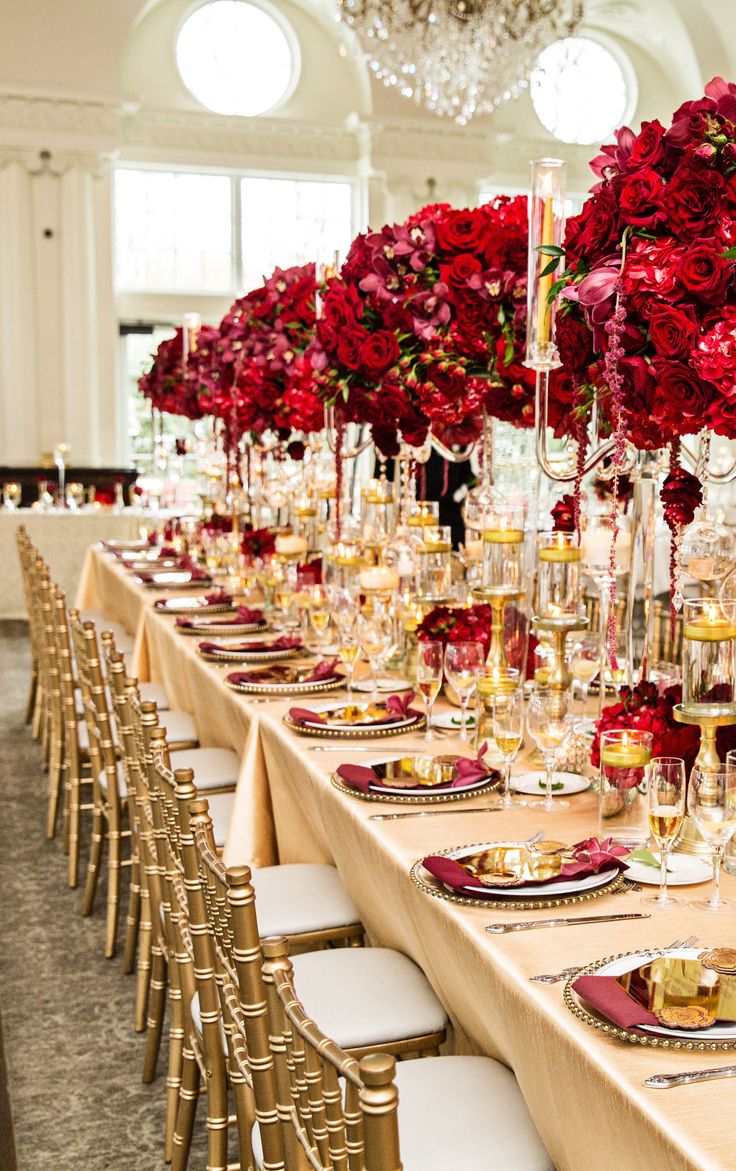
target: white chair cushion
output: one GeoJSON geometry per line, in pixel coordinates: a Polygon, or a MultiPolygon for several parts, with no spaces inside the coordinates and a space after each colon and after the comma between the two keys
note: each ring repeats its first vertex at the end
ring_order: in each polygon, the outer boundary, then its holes
{"type": "Polygon", "coordinates": [[[326,1035],[343,1048],[357,1048],[439,1032],[447,1026],[447,1015],[421,970],[407,957],[397,951],[381,948],[342,948],[294,956],[295,987],[306,1012],[326,1035]]]}
{"type": "Polygon", "coordinates": [[[399,1094],[399,1128],[401,1157],[405,1171],[447,1171],[447,1167],[472,1168],[487,1164],[490,1155],[494,1166],[515,1171],[553,1171],[554,1166],[537,1132],[514,1074],[502,1064],[487,1057],[441,1057],[397,1063],[396,1078],[399,1094]]]}
{"type": "Polygon", "coordinates": [[[168,711],[169,707],[169,703],[165,688],[162,684],[149,682],[139,683],[139,690],[141,701],[146,702],[155,702],[159,712],[168,711]]]}
{"type": "MultiPolygon", "coordinates": [[[[127,786],[124,769],[122,762],[118,761],[116,765],[117,770],[118,792],[121,799],[127,798],[127,786]]],[[[98,775],[98,781],[103,792],[107,792],[107,776],[104,769],[98,775]]]]}
{"type": "MultiPolygon", "coordinates": [[[[179,750],[171,754],[172,768],[191,768],[194,773],[194,785],[202,792],[215,788],[235,787],[240,767],[240,761],[238,755],[230,749],[211,747],[179,750]]],[[[170,713],[164,713],[168,717],[170,713]]]]}
{"type": "Polygon", "coordinates": [[[193,717],[183,710],[170,709],[161,712],[159,722],[161,727],[165,728],[169,743],[184,742],[198,742],[198,735],[196,725],[193,717]]]}
{"type": "MultiPolygon", "coordinates": [[[[401,1158],[405,1171],[464,1171],[489,1164],[505,1171],[554,1171],[554,1166],[535,1128],[513,1073],[492,1059],[480,1057],[438,1057],[397,1063],[396,1080],[399,1090],[398,1114],[401,1158]]],[[[263,1170],[263,1150],[258,1124],[252,1130],[251,1139],[256,1168],[263,1170]]]]}
{"type": "Polygon", "coordinates": [[[259,929],[262,937],[296,934],[327,929],[360,922],[359,914],[346,892],[335,868],[328,865],[306,864],[289,864],[252,870],[252,877],[256,892],[259,929]]]}
{"type": "Polygon", "coordinates": [[[85,718],[82,714],[77,722],[77,742],[80,749],[86,751],[89,747],[89,733],[85,718]]]}

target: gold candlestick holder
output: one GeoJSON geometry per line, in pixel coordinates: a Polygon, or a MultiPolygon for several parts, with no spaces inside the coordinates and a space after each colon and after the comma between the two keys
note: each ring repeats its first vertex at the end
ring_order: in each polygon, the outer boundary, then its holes
{"type": "Polygon", "coordinates": [[[545,632],[552,639],[554,661],[544,685],[561,693],[568,690],[571,685],[573,677],[567,665],[566,654],[566,642],[569,634],[587,629],[589,620],[585,615],[573,614],[534,616],[533,621],[536,630],[545,632]]]}
{"type": "MultiPolygon", "coordinates": [[[[723,769],[718,753],[716,740],[718,727],[732,726],[736,724],[736,704],[692,704],[688,705],[680,704],[675,706],[673,714],[676,721],[688,725],[696,725],[700,728],[701,736],[700,748],[693,766],[702,771],[715,774],[723,769]]],[[[693,820],[686,813],[680,831],[675,841],[675,847],[681,852],[702,856],[711,856],[712,846],[703,838],[693,820]]],[[[707,781],[702,789],[703,801],[707,800],[707,781]]],[[[715,784],[712,791],[715,802],[715,784]]]]}
{"type": "MultiPolygon", "coordinates": [[[[492,610],[491,638],[486,663],[486,680],[503,681],[504,677],[510,677],[509,668],[504,646],[505,610],[508,603],[520,601],[524,596],[524,591],[516,587],[498,586],[480,587],[473,590],[473,597],[481,603],[490,605],[492,610]]],[[[507,689],[501,686],[501,690],[507,689]]],[[[518,671],[516,675],[518,681],[518,671]]]]}

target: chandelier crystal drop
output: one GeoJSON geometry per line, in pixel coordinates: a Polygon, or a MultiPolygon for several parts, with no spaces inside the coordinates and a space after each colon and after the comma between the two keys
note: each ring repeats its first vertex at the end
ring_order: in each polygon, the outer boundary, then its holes
{"type": "Polygon", "coordinates": [[[465,124],[475,115],[489,112],[527,88],[529,75],[540,52],[553,41],[573,35],[583,17],[584,0],[338,0],[338,18],[355,30],[376,78],[439,115],[454,119],[458,124],[465,124]]]}

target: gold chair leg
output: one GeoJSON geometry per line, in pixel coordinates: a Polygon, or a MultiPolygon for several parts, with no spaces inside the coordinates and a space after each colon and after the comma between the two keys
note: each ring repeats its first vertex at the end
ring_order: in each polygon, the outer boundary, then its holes
{"type": "MultiPolygon", "coordinates": [[[[104,840],[104,819],[100,810],[95,809],[93,815],[93,821],[90,845],[90,853],[88,862],[86,883],[81,912],[83,916],[89,916],[93,910],[104,840]]],[[[74,838],[70,834],[70,868],[72,863],[72,848],[74,844],[74,838]]],[[[79,813],[79,805],[78,800],[76,812],[78,819],[79,813]]]]}
{"type": "Polygon", "coordinates": [[[44,705],[43,686],[39,680],[36,690],[32,723],[32,738],[37,741],[41,739],[44,705]]]}
{"type": "Polygon", "coordinates": [[[172,1151],[171,1171],[185,1171],[188,1161],[199,1096],[200,1072],[195,1055],[189,1048],[185,1048],[183,1054],[182,1076],[172,1151]]]}
{"type": "Polygon", "coordinates": [[[53,745],[49,769],[48,786],[48,804],[46,834],[47,839],[52,839],[56,836],[57,821],[61,789],[64,771],[64,750],[63,745],[56,737],[53,745]]]}
{"type": "Polygon", "coordinates": [[[228,1111],[227,1090],[225,1080],[219,1080],[217,1085],[213,1084],[214,1078],[208,1081],[207,1096],[207,1136],[208,1158],[207,1163],[208,1171],[227,1171],[228,1125],[228,1111]]]}
{"type": "MultiPolygon", "coordinates": [[[[79,837],[81,812],[80,808],[81,798],[81,779],[77,776],[71,776],[69,782],[68,813],[68,833],[67,837],[68,849],[68,887],[76,888],[79,878],[79,868],[80,850],[79,837]]],[[[91,852],[94,846],[94,841],[91,845],[91,852]]]]}
{"type": "Polygon", "coordinates": [[[241,1076],[233,1077],[231,1071],[231,1086],[235,1102],[235,1110],[238,1136],[239,1158],[241,1168],[248,1168],[254,1166],[252,1147],[252,1130],[256,1121],[255,1104],[252,1092],[241,1076]]]}
{"type": "Polygon", "coordinates": [[[138,935],[136,965],[135,1026],[135,1032],[141,1032],[145,1030],[148,1007],[149,988],[151,981],[152,927],[150,917],[150,901],[147,890],[143,888],[141,892],[141,903],[138,935]]]}
{"type": "Polygon", "coordinates": [[[142,1081],[147,1084],[155,1079],[164,1019],[167,983],[166,961],[159,947],[155,943],[152,948],[152,963],[148,999],[148,1016],[146,1024],[147,1036],[142,1081]]]}
{"type": "Polygon", "coordinates": [[[131,974],[135,968],[136,952],[138,940],[141,910],[141,888],[138,879],[139,870],[137,859],[131,867],[130,887],[128,909],[126,920],[126,932],[123,959],[123,974],[131,974]]]}
{"type": "Polygon", "coordinates": [[[117,945],[119,900],[121,879],[121,839],[118,831],[108,832],[108,855],[105,946],[104,953],[106,958],[114,957],[117,945]]]}
{"type": "Polygon", "coordinates": [[[166,1118],[165,1125],[165,1161],[170,1162],[172,1158],[174,1133],[176,1122],[182,1073],[182,1064],[184,1039],[183,1014],[180,989],[174,985],[170,971],[169,992],[170,1016],[168,1065],[166,1082],[167,1086],[166,1118]]]}
{"type": "Polygon", "coordinates": [[[32,670],[29,687],[29,693],[25,716],[25,720],[26,724],[32,724],[35,711],[38,682],[38,676],[35,666],[32,670]]]}

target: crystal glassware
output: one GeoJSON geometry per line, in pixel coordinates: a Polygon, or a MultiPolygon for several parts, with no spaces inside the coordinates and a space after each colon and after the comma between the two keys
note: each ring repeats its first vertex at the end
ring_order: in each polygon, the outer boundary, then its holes
{"type": "Polygon", "coordinates": [[[683,759],[671,757],[654,757],[646,767],[648,818],[650,831],[660,851],[660,886],[658,895],[643,897],[642,902],[664,908],[677,905],[679,901],[668,894],[667,886],[667,872],[670,849],[681,827],[685,810],[686,780],[685,765],[683,759]]]}
{"type": "Polygon", "coordinates": [[[582,710],[582,720],[585,721],[587,714],[588,693],[590,685],[599,673],[601,664],[601,644],[600,639],[594,636],[583,636],[574,643],[570,659],[570,666],[574,680],[578,687],[582,710]]]}
{"type": "Polygon", "coordinates": [[[442,686],[444,658],[444,650],[442,642],[428,641],[419,641],[417,649],[416,677],[417,689],[424,699],[426,711],[426,721],[425,740],[430,741],[435,738],[432,729],[432,714],[434,703],[442,686]]]}
{"type": "Polygon", "coordinates": [[[569,701],[567,693],[544,687],[535,686],[530,698],[526,721],[527,729],[544,759],[545,773],[545,797],[542,807],[549,813],[567,808],[569,803],[552,797],[553,775],[557,760],[558,754],[570,735],[571,727],[568,717],[569,701]]]}
{"type": "Polygon", "coordinates": [[[393,642],[393,625],[391,619],[382,609],[378,608],[369,615],[361,615],[359,627],[360,647],[370,665],[372,678],[372,699],[375,703],[378,698],[378,677],[381,661],[390,648],[393,642]]]}
{"type": "Polygon", "coordinates": [[[522,744],[524,721],[524,693],[522,687],[512,691],[493,696],[493,731],[495,744],[504,762],[504,782],[502,804],[504,810],[527,803],[512,795],[510,783],[511,766],[517,755],[522,744]]]}
{"type": "Polygon", "coordinates": [[[22,494],[20,483],[13,481],[8,481],[3,486],[3,499],[4,507],[9,511],[15,511],[20,507],[22,494]]]}
{"type": "Polygon", "coordinates": [[[467,707],[485,667],[485,658],[482,643],[473,641],[448,644],[445,649],[445,672],[460,701],[461,711],[461,729],[459,735],[460,740],[469,740],[469,734],[467,728],[467,707]]]}
{"type": "Polygon", "coordinates": [[[736,829],[736,771],[732,769],[722,772],[715,772],[694,767],[688,783],[687,804],[688,812],[703,837],[713,849],[713,860],[714,892],[710,899],[699,899],[691,902],[691,906],[702,911],[718,913],[733,908],[733,902],[720,898],[720,871],[724,851],[736,829]]]}
{"type": "Polygon", "coordinates": [[[330,606],[329,593],[326,587],[316,585],[309,588],[309,622],[316,637],[320,651],[324,647],[330,622],[330,606]]]}

